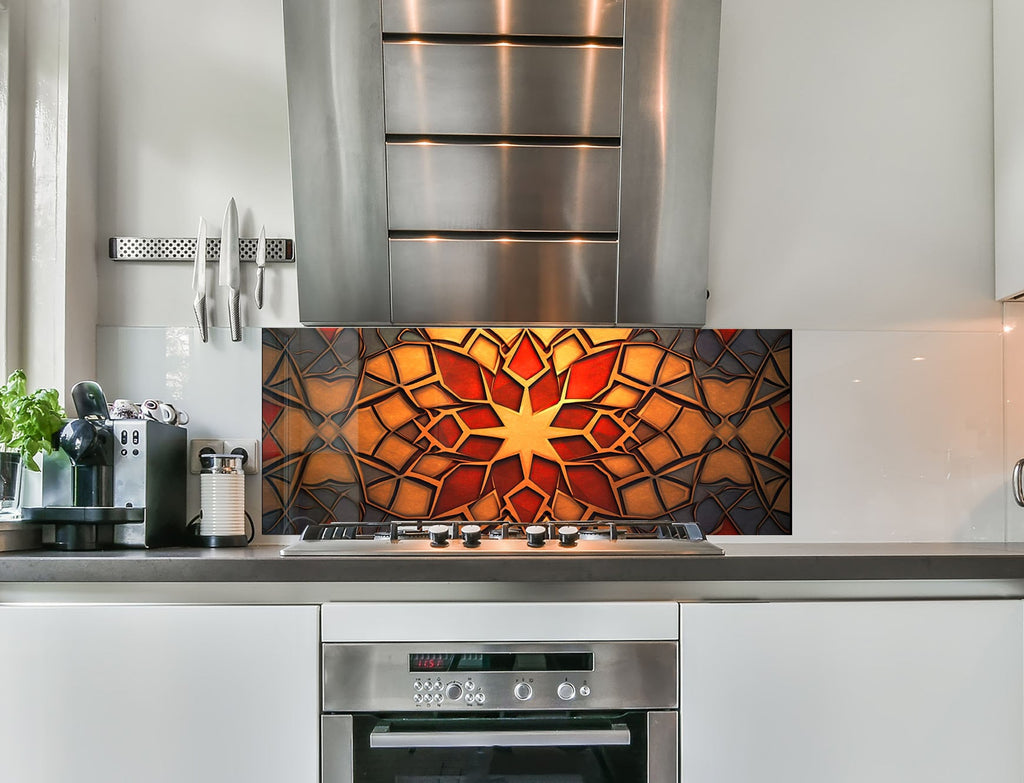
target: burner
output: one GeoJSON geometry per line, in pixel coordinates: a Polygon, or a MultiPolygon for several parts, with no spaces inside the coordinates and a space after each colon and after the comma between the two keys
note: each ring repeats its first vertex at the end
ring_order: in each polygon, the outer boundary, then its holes
{"type": "Polygon", "coordinates": [[[504,521],[482,522],[436,521],[394,521],[376,524],[342,522],[308,525],[298,542],[282,549],[281,554],[287,556],[372,556],[395,555],[418,556],[488,556],[663,555],[721,555],[721,549],[707,542],[700,528],[694,523],[656,523],[622,520],[552,521],[527,525],[504,521]]]}

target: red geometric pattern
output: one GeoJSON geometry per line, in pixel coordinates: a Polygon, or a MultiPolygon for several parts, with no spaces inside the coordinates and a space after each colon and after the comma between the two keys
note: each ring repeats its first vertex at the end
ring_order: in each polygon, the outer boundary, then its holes
{"type": "Polygon", "coordinates": [[[606,519],[697,521],[707,533],[790,533],[790,372],[791,332],[780,330],[692,330],[537,328],[264,329],[263,452],[264,456],[264,533],[298,533],[306,523],[337,520],[374,522],[392,518],[530,521],[606,519]]]}

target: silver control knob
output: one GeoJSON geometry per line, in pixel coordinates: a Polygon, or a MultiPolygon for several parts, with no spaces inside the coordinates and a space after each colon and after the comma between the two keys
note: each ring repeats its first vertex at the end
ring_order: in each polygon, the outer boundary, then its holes
{"type": "Polygon", "coordinates": [[[450,531],[448,525],[439,524],[428,526],[427,530],[430,541],[430,546],[435,547],[444,547],[448,545],[448,539],[450,531]]]}
{"type": "Polygon", "coordinates": [[[423,684],[420,680],[416,680],[413,685],[414,690],[418,691],[422,691],[423,687],[423,684]]]}
{"type": "Polygon", "coordinates": [[[525,528],[525,532],[527,540],[528,547],[542,547],[546,539],[547,529],[541,525],[530,525],[525,528]]]}
{"type": "Polygon", "coordinates": [[[480,545],[481,537],[481,529],[480,525],[470,524],[461,526],[461,532],[463,540],[464,546],[468,548],[473,548],[480,545]]]}
{"type": "Polygon", "coordinates": [[[474,697],[474,701],[478,704],[483,704],[485,701],[485,694],[482,692],[477,692],[474,697]]]}
{"type": "Polygon", "coordinates": [[[531,686],[525,682],[521,682],[514,685],[513,693],[516,699],[520,701],[527,701],[532,697],[533,691],[531,686]]]}
{"type": "Polygon", "coordinates": [[[457,682],[449,682],[445,689],[445,697],[452,701],[456,701],[461,698],[463,691],[462,685],[457,682]]]}
{"type": "Polygon", "coordinates": [[[590,695],[591,691],[590,686],[584,685],[579,688],[579,695],[582,697],[586,697],[590,695]]]}
{"type": "Polygon", "coordinates": [[[556,693],[559,699],[565,701],[569,701],[575,698],[576,694],[576,690],[573,684],[569,682],[562,682],[557,686],[556,693]]]}
{"type": "Polygon", "coordinates": [[[476,686],[472,679],[466,681],[465,686],[466,691],[473,691],[476,686]]]}

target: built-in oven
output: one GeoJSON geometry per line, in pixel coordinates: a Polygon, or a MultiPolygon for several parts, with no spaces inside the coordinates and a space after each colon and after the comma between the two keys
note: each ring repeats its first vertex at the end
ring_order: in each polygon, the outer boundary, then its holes
{"type": "Polygon", "coordinates": [[[679,735],[677,703],[678,642],[670,640],[586,642],[445,643],[441,642],[325,643],[322,647],[322,780],[326,783],[671,783],[677,782],[679,735]]]}

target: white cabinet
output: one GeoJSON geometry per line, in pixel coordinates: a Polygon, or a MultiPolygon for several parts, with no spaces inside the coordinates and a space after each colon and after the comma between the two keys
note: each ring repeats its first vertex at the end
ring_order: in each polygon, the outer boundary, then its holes
{"type": "Polygon", "coordinates": [[[1024,736],[1024,617],[1020,601],[924,601],[687,605],[681,606],[681,711],[682,783],[750,783],[755,780],[794,783],[964,783],[1019,783],[1024,777],[1022,746],[1024,736]]]}
{"type": "Polygon", "coordinates": [[[994,210],[996,299],[1012,298],[1024,293],[1024,200],[1024,93],[1021,89],[1024,80],[1024,4],[1017,0],[993,0],[993,110],[994,132],[994,210]]]}
{"type": "Polygon", "coordinates": [[[0,606],[0,779],[14,783],[106,783],[136,781],[151,783],[281,783],[317,783],[319,762],[318,649],[318,607],[308,606],[204,606],[66,605],[62,606],[0,606]]]}

